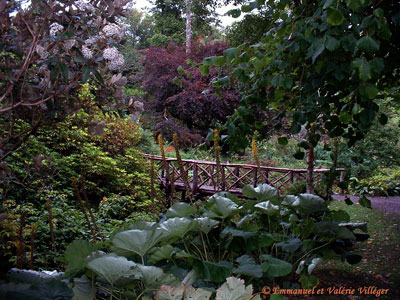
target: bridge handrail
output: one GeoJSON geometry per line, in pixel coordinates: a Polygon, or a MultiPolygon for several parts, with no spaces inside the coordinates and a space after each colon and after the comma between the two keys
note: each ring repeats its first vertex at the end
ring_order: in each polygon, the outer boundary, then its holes
{"type": "MultiPolygon", "coordinates": [[[[285,168],[281,168],[265,166],[260,166],[261,171],[262,170],[273,171],[280,172],[278,171],[287,172],[291,171],[293,172],[306,173],[307,169],[285,168]]],[[[225,163],[221,162],[221,166],[234,167],[257,168],[257,165],[246,164],[230,163],[225,163]]],[[[207,161],[187,159],[182,159],[182,162],[186,162],[193,163],[209,165],[216,165],[216,162],[211,161],[207,161]]],[[[162,156],[147,154],[142,155],[146,158],[162,161],[163,160],[162,156]]],[[[314,169],[315,174],[316,173],[323,173],[328,172],[331,170],[326,168],[321,168],[319,169],[314,169]]],[[[171,157],[166,157],[166,161],[177,161],[177,158],[171,157]]],[[[342,172],[346,171],[345,170],[344,168],[338,168],[335,170],[342,172]]]]}

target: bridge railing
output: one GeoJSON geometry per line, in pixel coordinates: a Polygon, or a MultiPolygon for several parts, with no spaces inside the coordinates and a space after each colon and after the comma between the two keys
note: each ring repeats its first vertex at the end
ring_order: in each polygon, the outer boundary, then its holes
{"type": "MultiPolygon", "coordinates": [[[[166,157],[167,169],[171,176],[167,176],[162,157],[154,155],[145,155],[145,157],[154,160],[155,169],[159,180],[167,189],[169,185],[174,184],[177,189],[185,190],[187,186],[184,181],[186,177],[188,182],[194,194],[202,193],[203,194],[212,194],[219,191],[229,191],[233,193],[240,194],[243,186],[249,184],[255,186],[260,183],[266,183],[277,188],[280,192],[295,182],[306,179],[307,169],[294,169],[252,165],[248,164],[221,163],[221,171],[217,171],[218,167],[216,162],[185,159],[182,160],[183,169],[185,174],[181,174],[176,158],[166,157]]],[[[317,182],[321,180],[323,174],[329,172],[329,169],[314,169],[314,181],[317,182]]],[[[344,169],[336,169],[341,173],[340,181],[344,181],[344,169]]]]}

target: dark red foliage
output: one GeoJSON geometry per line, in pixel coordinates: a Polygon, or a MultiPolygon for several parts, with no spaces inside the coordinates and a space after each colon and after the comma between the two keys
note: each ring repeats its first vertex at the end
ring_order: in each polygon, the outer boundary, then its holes
{"type": "Polygon", "coordinates": [[[168,47],[153,47],[148,50],[144,58],[145,68],[143,79],[143,87],[149,96],[147,100],[150,109],[158,113],[158,119],[163,122],[156,125],[157,131],[161,132],[162,125],[178,131],[178,134],[190,139],[193,144],[199,142],[198,134],[204,137],[211,128],[218,122],[223,123],[230,114],[232,114],[239,101],[239,91],[233,88],[226,88],[221,90],[221,97],[216,96],[210,81],[217,76],[217,70],[211,68],[209,76],[202,76],[198,68],[204,57],[221,55],[227,47],[226,43],[219,42],[204,44],[194,41],[191,54],[187,55],[184,48],[171,43],[168,47]],[[180,65],[184,69],[185,75],[179,75],[177,70],[180,65]],[[175,77],[179,77],[180,85],[173,83],[175,77]],[[182,132],[182,124],[186,128],[182,132]],[[209,93],[202,92],[209,89],[209,93]],[[168,119],[167,124],[163,121],[168,119]]]}
{"type": "Polygon", "coordinates": [[[198,134],[192,132],[187,128],[183,126],[174,120],[170,119],[166,120],[165,119],[160,121],[154,126],[153,130],[156,137],[158,134],[162,134],[163,138],[170,141],[173,139],[173,134],[178,132],[179,143],[184,147],[188,147],[194,144],[198,144],[202,141],[202,137],[198,134]]]}

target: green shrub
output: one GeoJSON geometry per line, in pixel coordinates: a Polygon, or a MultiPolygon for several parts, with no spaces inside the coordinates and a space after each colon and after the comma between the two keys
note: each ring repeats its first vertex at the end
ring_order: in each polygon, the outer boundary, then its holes
{"type": "Polygon", "coordinates": [[[371,129],[363,140],[357,142],[353,147],[349,148],[343,141],[340,146],[338,163],[339,161],[339,167],[343,167],[350,171],[350,177],[354,177],[361,179],[371,177],[371,175],[375,175],[375,173],[379,167],[387,167],[392,168],[400,166],[400,131],[398,126],[398,122],[390,122],[385,126],[375,123],[371,129]]]}
{"type": "Polygon", "coordinates": [[[368,178],[360,179],[353,177],[350,182],[349,192],[353,194],[361,195],[365,194],[373,196],[395,196],[400,195],[400,168],[395,169],[383,168],[378,168],[377,172],[376,170],[377,175],[368,178]]]}
{"type": "Polygon", "coordinates": [[[151,38],[147,39],[151,46],[167,46],[170,41],[170,39],[169,37],[162,34],[156,33],[158,34],[154,34],[151,38]]]}
{"type": "MultiPolygon", "coordinates": [[[[301,194],[306,193],[306,181],[302,180],[301,181],[297,181],[288,187],[284,190],[282,195],[297,195],[301,194]]],[[[323,198],[325,198],[327,189],[326,185],[322,183],[316,183],[314,187],[314,193],[319,196],[323,198]]]]}
{"type": "MultiPolygon", "coordinates": [[[[156,199],[152,199],[150,184],[150,163],[141,156],[142,151],[137,147],[141,142],[141,129],[139,124],[112,112],[105,112],[91,102],[88,95],[83,101],[87,101],[83,108],[60,122],[41,127],[36,136],[30,136],[24,145],[6,159],[9,172],[0,185],[2,201],[7,205],[8,217],[1,225],[0,239],[8,241],[0,246],[0,254],[15,262],[15,256],[20,217],[23,211],[27,212],[25,235],[26,245],[30,243],[30,226],[34,223],[36,230],[35,263],[37,267],[53,267],[60,263],[55,260],[59,255],[74,238],[91,238],[90,231],[80,208],[72,182],[73,177],[78,181],[78,186],[82,199],[84,189],[102,234],[108,236],[115,228],[142,218],[148,219],[157,214],[160,208],[159,196],[160,190],[155,185],[156,199]],[[54,246],[49,242],[50,232],[46,202],[51,199],[54,224],[54,246]],[[82,187],[79,183],[82,178],[82,187]],[[98,212],[100,202],[102,204],[98,212]]],[[[24,130],[25,124],[19,120],[16,132],[24,130]]]]}

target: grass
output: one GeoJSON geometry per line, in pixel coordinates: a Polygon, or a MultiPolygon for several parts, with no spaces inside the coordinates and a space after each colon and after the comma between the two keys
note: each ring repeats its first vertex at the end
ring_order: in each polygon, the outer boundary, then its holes
{"type": "MultiPolygon", "coordinates": [[[[331,208],[337,210],[345,210],[350,216],[352,222],[367,222],[368,230],[370,237],[367,241],[357,243],[353,252],[363,255],[363,259],[358,264],[352,265],[345,263],[334,261],[327,261],[316,268],[315,274],[320,280],[319,287],[325,288],[325,295],[315,295],[307,299],[377,299],[378,297],[372,294],[360,294],[359,288],[370,287],[375,287],[379,289],[388,289],[388,295],[379,295],[379,299],[400,299],[400,215],[392,213],[385,212],[364,208],[357,204],[349,206],[342,202],[335,201],[331,204],[331,208]],[[355,289],[354,295],[347,294],[337,295],[329,295],[327,291],[328,287],[343,287],[355,289]]],[[[294,297],[289,299],[299,299],[294,297]]],[[[302,299],[307,297],[303,296],[302,299]]]]}

